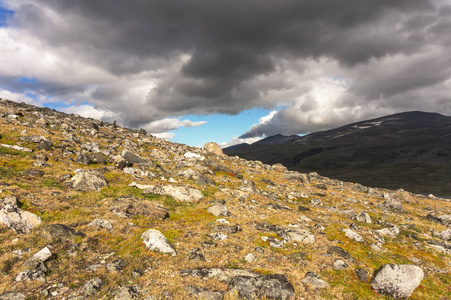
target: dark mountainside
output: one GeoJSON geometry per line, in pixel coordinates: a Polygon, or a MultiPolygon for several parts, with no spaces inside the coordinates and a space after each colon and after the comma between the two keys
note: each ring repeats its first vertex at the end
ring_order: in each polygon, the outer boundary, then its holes
{"type": "Polygon", "coordinates": [[[249,160],[259,160],[268,164],[281,163],[289,169],[301,172],[310,172],[315,171],[325,176],[346,181],[357,182],[365,185],[383,187],[392,189],[401,188],[418,193],[439,195],[445,197],[451,197],[451,117],[441,115],[437,113],[430,113],[415,111],[401,113],[351,124],[335,129],[313,133],[302,137],[294,135],[290,136],[275,135],[267,138],[248,146],[244,145],[224,149],[225,153],[231,156],[236,155],[249,160]]]}

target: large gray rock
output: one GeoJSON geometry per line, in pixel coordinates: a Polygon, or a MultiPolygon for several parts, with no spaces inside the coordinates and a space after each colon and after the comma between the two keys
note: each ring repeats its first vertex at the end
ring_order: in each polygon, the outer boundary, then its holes
{"type": "Polygon", "coordinates": [[[158,203],[138,198],[131,195],[118,197],[113,201],[110,210],[115,214],[121,217],[131,218],[137,215],[142,215],[150,217],[148,218],[163,220],[169,217],[169,214],[167,209],[158,203]]]}
{"type": "Polygon", "coordinates": [[[175,200],[185,202],[197,202],[204,199],[203,193],[194,188],[188,186],[182,185],[178,186],[168,185],[163,186],[148,186],[143,192],[144,194],[165,195],[173,197],[175,200]]]}
{"type": "Polygon", "coordinates": [[[169,242],[163,234],[159,231],[155,229],[149,229],[142,234],[141,237],[144,243],[149,250],[158,251],[162,253],[168,253],[175,257],[176,253],[176,252],[172,247],[169,242]]]}
{"type": "Polygon", "coordinates": [[[229,284],[227,293],[233,296],[237,296],[242,299],[258,299],[262,298],[269,299],[295,299],[295,291],[292,285],[284,275],[276,274],[271,275],[265,275],[256,277],[248,276],[239,276],[233,277],[229,284]]]}
{"type": "Polygon", "coordinates": [[[15,196],[11,196],[0,199],[0,223],[13,230],[20,234],[25,234],[30,232],[33,227],[38,226],[41,222],[41,218],[33,213],[18,208],[17,204],[17,200],[15,196]]]}
{"type": "Polygon", "coordinates": [[[84,191],[82,192],[91,191],[100,191],[104,187],[108,186],[108,183],[103,173],[99,171],[95,170],[84,170],[80,171],[73,177],[67,182],[67,186],[78,191],[84,191]]]}
{"type": "Polygon", "coordinates": [[[218,144],[213,142],[208,142],[210,143],[207,143],[203,146],[204,150],[208,153],[216,154],[217,155],[221,155],[223,154],[223,150],[222,149],[218,144]]]}
{"type": "Polygon", "coordinates": [[[424,276],[424,272],[420,267],[412,265],[405,265],[385,264],[375,272],[370,286],[378,293],[396,298],[408,298],[420,284],[424,276]]]}

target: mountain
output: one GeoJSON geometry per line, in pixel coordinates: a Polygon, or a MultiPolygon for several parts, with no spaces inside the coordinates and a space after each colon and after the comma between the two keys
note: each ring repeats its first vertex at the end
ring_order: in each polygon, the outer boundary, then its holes
{"type": "Polygon", "coordinates": [[[229,155],[236,155],[251,160],[257,160],[270,164],[281,163],[289,169],[304,172],[316,171],[322,175],[347,181],[358,182],[365,185],[392,188],[403,188],[414,192],[427,194],[431,193],[451,197],[451,117],[435,113],[412,111],[354,123],[334,129],[313,133],[303,136],[287,136],[278,135],[266,138],[249,146],[232,149],[223,149],[229,155]]]}
{"type": "Polygon", "coordinates": [[[147,299],[284,299],[387,299],[412,297],[416,299],[449,299],[451,252],[451,200],[416,194],[406,191],[375,188],[328,178],[313,172],[308,174],[288,170],[283,166],[266,164],[225,155],[216,143],[208,143],[200,149],[154,137],[142,129],[130,129],[93,119],[0,99],[0,300],[22,299],[147,299]]]}

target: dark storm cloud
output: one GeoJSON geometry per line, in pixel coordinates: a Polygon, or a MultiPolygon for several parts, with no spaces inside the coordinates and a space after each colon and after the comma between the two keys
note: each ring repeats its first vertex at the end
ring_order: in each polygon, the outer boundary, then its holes
{"type": "Polygon", "coordinates": [[[298,99],[309,87],[296,88],[294,80],[311,80],[316,71],[302,66],[310,61],[330,60],[337,63],[340,77],[348,80],[347,95],[336,101],[337,105],[346,103],[343,109],[351,110],[369,103],[384,107],[384,112],[398,105],[393,101],[409,101],[401,96],[415,89],[425,89],[438,85],[445,91],[443,84],[450,77],[449,58],[442,50],[451,45],[450,30],[451,7],[445,0],[370,0],[348,1],[324,0],[266,0],[226,1],[196,0],[189,1],[169,0],[144,1],[140,0],[115,1],[105,0],[37,0],[30,2],[21,0],[11,24],[27,31],[64,55],[108,71],[122,80],[148,72],[162,73],[148,77],[157,84],[148,91],[146,101],[137,101],[137,106],[131,109],[126,93],[119,90],[129,87],[127,83],[98,84],[97,89],[91,92],[92,101],[118,113],[127,112],[125,122],[132,126],[166,117],[187,114],[229,113],[234,114],[252,107],[274,108],[282,102],[302,109],[291,109],[290,118],[280,112],[266,128],[299,121],[295,128],[312,130],[344,122],[342,117],[331,117],[329,122],[310,122],[314,117],[300,120],[291,116],[296,111],[313,114],[322,105],[313,105],[298,99]],[[393,69],[389,67],[391,57],[394,63],[399,63],[401,67],[393,69]],[[377,67],[384,64],[385,69],[377,67]]]}

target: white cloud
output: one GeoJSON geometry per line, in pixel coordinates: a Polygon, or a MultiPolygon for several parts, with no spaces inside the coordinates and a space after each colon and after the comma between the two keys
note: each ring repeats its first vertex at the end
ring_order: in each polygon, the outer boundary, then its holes
{"type": "Polygon", "coordinates": [[[115,120],[120,117],[116,114],[110,111],[94,107],[90,105],[81,105],[79,106],[72,106],[65,108],[61,108],[60,110],[66,113],[73,114],[77,114],[83,117],[93,118],[99,120],[103,120],[108,121],[115,120]]]}
{"type": "Polygon", "coordinates": [[[16,93],[6,90],[0,89],[0,98],[3,98],[8,100],[12,100],[16,102],[22,102],[36,106],[42,106],[39,101],[37,101],[25,95],[20,93],[16,93]]]}
{"type": "Polygon", "coordinates": [[[194,127],[201,126],[207,123],[207,121],[202,121],[194,122],[190,120],[184,119],[186,120],[180,120],[176,118],[167,118],[161,120],[155,121],[148,124],[143,127],[145,129],[150,133],[154,134],[155,133],[163,133],[165,132],[174,130],[180,127],[194,127]]]}
{"type": "Polygon", "coordinates": [[[175,137],[176,135],[175,133],[169,132],[162,132],[164,133],[159,133],[151,134],[154,136],[158,138],[166,139],[169,140],[175,137]]]}

